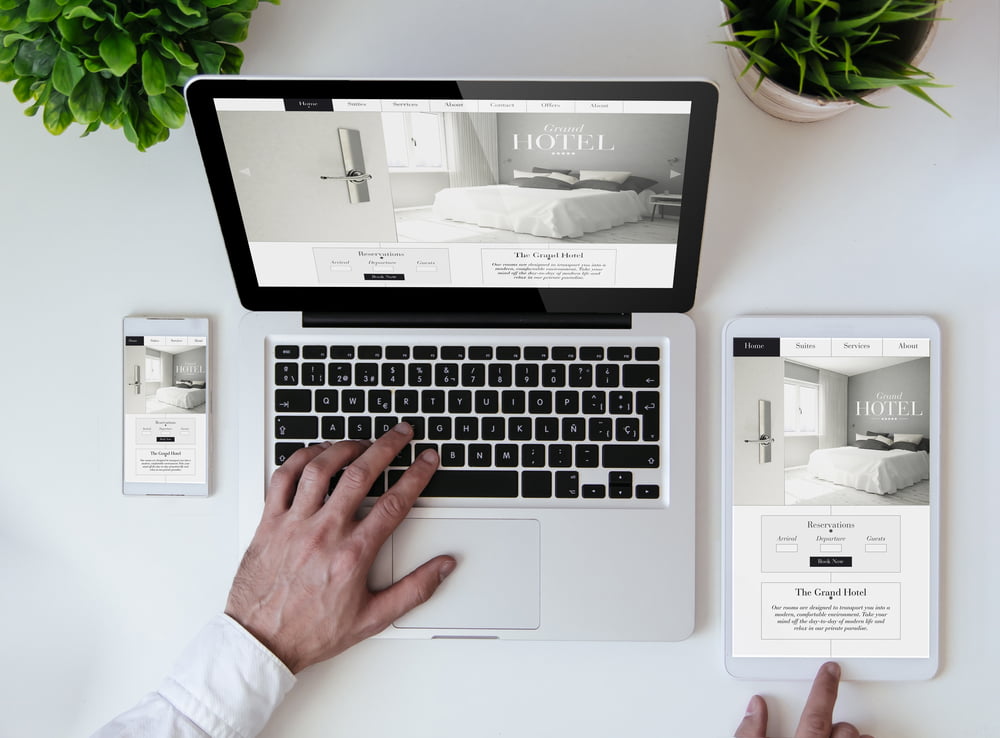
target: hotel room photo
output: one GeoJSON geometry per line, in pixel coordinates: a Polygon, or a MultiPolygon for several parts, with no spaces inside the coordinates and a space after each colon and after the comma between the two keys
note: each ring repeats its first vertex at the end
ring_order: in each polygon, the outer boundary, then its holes
{"type": "Polygon", "coordinates": [[[783,409],[774,419],[784,417],[783,450],[786,505],[929,505],[930,421],[929,383],[930,360],[926,358],[837,358],[784,360],[783,409]]]}
{"type": "Polygon", "coordinates": [[[154,348],[147,346],[127,346],[125,350],[125,413],[130,414],[197,414],[205,412],[206,384],[206,347],[179,346],[175,347],[161,346],[154,348]]]}
{"type": "Polygon", "coordinates": [[[549,243],[676,243],[682,201],[689,116],[680,114],[550,114],[546,113],[222,111],[219,117],[250,242],[549,243]],[[340,130],[358,131],[367,175],[367,199],[358,203],[349,197],[340,130]]]}

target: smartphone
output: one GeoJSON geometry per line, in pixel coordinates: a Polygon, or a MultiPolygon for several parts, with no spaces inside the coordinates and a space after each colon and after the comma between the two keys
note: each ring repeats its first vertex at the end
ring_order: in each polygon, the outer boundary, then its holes
{"type": "Polygon", "coordinates": [[[724,619],[726,668],[735,677],[763,679],[810,679],[823,660],[839,660],[846,679],[871,680],[931,679],[938,665],[938,581],[941,453],[940,386],[941,343],[939,327],[931,318],[919,316],[750,316],[731,321],[723,332],[724,450],[724,619]]]}
{"type": "Polygon", "coordinates": [[[123,322],[123,490],[125,495],[207,495],[209,490],[209,415],[211,387],[210,366],[209,323],[208,318],[126,317],[123,322]]]}

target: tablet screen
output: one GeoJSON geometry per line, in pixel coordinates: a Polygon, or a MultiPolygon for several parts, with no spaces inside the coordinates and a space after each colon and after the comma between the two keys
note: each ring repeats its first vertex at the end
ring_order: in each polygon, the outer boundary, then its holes
{"type": "Polygon", "coordinates": [[[932,507],[937,501],[932,485],[941,439],[935,436],[934,344],[930,335],[822,337],[730,334],[731,459],[730,504],[731,627],[728,658],[927,659],[933,654],[934,570],[932,551],[932,507]]]}

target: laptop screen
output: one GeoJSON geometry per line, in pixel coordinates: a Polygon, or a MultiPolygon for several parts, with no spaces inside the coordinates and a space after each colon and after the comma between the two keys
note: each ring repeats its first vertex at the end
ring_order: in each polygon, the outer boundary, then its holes
{"type": "Polygon", "coordinates": [[[495,307],[497,297],[539,295],[567,310],[686,309],[693,300],[714,120],[714,88],[703,82],[536,82],[296,81],[208,78],[189,84],[188,96],[241,295],[271,296],[260,306],[300,308],[321,293],[325,304],[377,288],[388,305],[404,294],[422,300],[462,295],[495,307]],[[295,293],[295,305],[274,298],[295,293]]]}

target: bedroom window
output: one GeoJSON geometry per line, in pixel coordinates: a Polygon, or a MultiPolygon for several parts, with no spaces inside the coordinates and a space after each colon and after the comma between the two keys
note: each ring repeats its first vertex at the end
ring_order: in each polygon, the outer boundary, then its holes
{"type": "Polygon", "coordinates": [[[819,400],[819,388],[816,384],[786,379],[784,383],[784,434],[814,435],[818,434],[819,400]]]}
{"type": "Polygon", "coordinates": [[[382,113],[388,165],[390,169],[406,171],[446,170],[446,161],[443,116],[431,113],[393,113],[382,113]]]}
{"type": "Polygon", "coordinates": [[[161,358],[147,355],[145,358],[145,382],[158,382],[162,381],[161,370],[161,358]]]}

